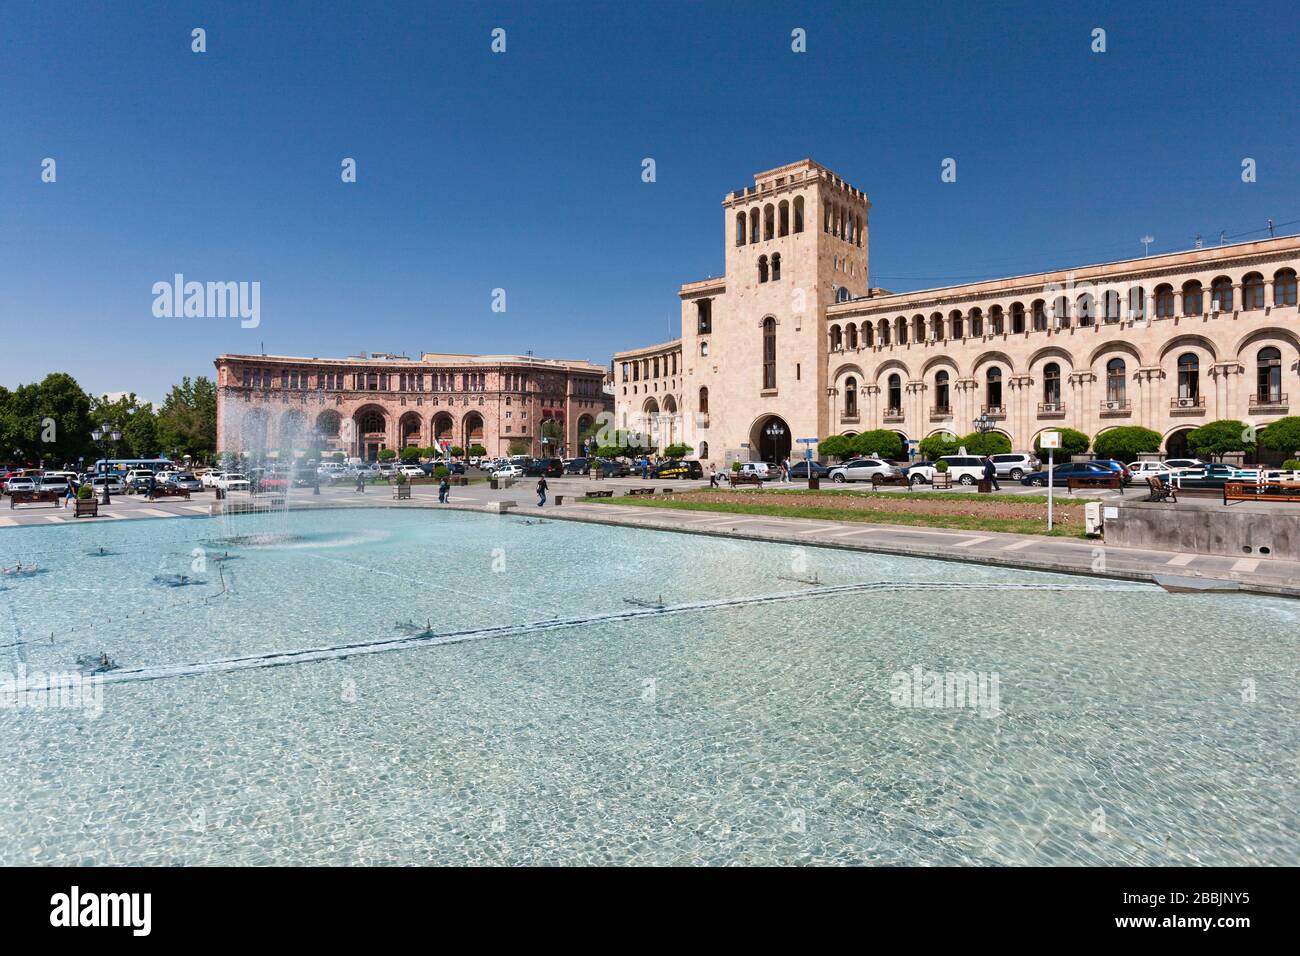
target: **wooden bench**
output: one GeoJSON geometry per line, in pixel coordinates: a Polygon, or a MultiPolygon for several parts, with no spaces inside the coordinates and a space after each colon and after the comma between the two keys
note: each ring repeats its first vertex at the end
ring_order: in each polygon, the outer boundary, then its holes
{"type": "Polygon", "coordinates": [[[1072,476],[1067,478],[1067,492],[1072,493],[1076,488],[1095,487],[1117,489],[1123,494],[1123,481],[1121,473],[1115,472],[1107,475],[1087,476],[1078,477],[1072,476]]]}
{"type": "Polygon", "coordinates": [[[626,491],[625,496],[635,496],[654,495],[654,488],[633,488],[626,491]]]}
{"type": "Polygon", "coordinates": [[[1177,504],[1176,492],[1172,484],[1166,485],[1158,476],[1149,475],[1146,479],[1150,491],[1145,501],[1154,502],[1169,501],[1177,504]]]}
{"type": "Polygon", "coordinates": [[[1278,482],[1243,482],[1225,482],[1223,489],[1223,501],[1225,505],[1230,501],[1257,501],[1300,502],[1300,483],[1278,482]]]}
{"type": "Polygon", "coordinates": [[[393,485],[393,494],[392,496],[394,500],[411,500],[411,487],[409,482],[401,482],[393,485]]]}
{"type": "Polygon", "coordinates": [[[894,475],[888,476],[876,474],[871,476],[871,484],[873,488],[878,488],[883,485],[908,485],[908,479],[902,475],[894,475]]]}
{"type": "Polygon", "coordinates": [[[63,494],[52,491],[15,491],[10,494],[10,506],[13,510],[18,504],[39,503],[50,502],[56,507],[60,507],[63,494]]]}
{"type": "Polygon", "coordinates": [[[750,473],[737,473],[733,472],[728,476],[731,487],[741,484],[755,484],[760,486],[763,484],[763,480],[759,475],[750,473]]]}
{"type": "Polygon", "coordinates": [[[98,517],[98,506],[99,502],[96,498],[92,497],[84,499],[80,498],[74,500],[75,507],[74,518],[79,518],[85,516],[98,517]]]}
{"type": "Polygon", "coordinates": [[[614,493],[612,489],[611,490],[589,491],[585,492],[585,498],[611,498],[614,493]]]}

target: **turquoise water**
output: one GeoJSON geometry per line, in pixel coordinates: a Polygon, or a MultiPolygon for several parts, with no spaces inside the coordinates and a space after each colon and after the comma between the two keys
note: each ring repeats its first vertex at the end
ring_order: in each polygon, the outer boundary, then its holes
{"type": "Polygon", "coordinates": [[[65,671],[105,651],[119,666],[102,686],[102,714],[76,707],[0,709],[0,863],[788,863],[1297,864],[1297,603],[1231,594],[1169,595],[1156,588],[1011,570],[514,517],[379,510],[7,529],[0,533],[0,565],[39,563],[41,574],[0,579],[0,670],[65,671]],[[997,676],[997,707],[901,707],[889,693],[913,669],[997,676]]]}

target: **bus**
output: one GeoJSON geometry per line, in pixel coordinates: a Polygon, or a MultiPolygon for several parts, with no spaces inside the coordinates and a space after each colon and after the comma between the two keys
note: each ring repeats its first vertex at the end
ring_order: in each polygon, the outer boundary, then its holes
{"type": "Polygon", "coordinates": [[[110,475],[125,476],[130,470],[146,469],[156,473],[166,469],[176,468],[175,463],[165,457],[154,459],[100,459],[95,462],[94,471],[96,476],[110,475]]]}

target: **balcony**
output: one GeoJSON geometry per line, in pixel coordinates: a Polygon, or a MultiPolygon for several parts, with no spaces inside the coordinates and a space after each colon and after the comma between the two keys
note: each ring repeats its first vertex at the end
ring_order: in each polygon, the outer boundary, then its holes
{"type": "Polygon", "coordinates": [[[1284,393],[1258,393],[1251,396],[1249,400],[1249,409],[1251,413],[1285,413],[1289,410],[1288,396],[1284,393]]]}
{"type": "Polygon", "coordinates": [[[1200,396],[1193,397],[1171,397],[1171,415],[1201,415],[1205,413],[1205,399],[1200,396]]]}
{"type": "Polygon", "coordinates": [[[1129,400],[1125,399],[1109,399],[1100,401],[1100,413],[1102,417],[1119,417],[1131,415],[1131,404],[1129,400]]]}
{"type": "Polygon", "coordinates": [[[931,408],[930,413],[930,421],[941,421],[952,417],[951,407],[946,405],[936,405],[931,408]]]}
{"type": "Polygon", "coordinates": [[[1038,418],[1061,418],[1065,417],[1066,411],[1065,403],[1055,402],[1038,403],[1038,418]]]}
{"type": "Polygon", "coordinates": [[[904,421],[904,416],[903,411],[899,408],[887,408],[882,416],[884,423],[900,423],[904,421]]]}
{"type": "Polygon", "coordinates": [[[857,411],[851,413],[845,412],[840,418],[840,422],[843,424],[858,424],[860,421],[860,415],[857,411]]]}
{"type": "Polygon", "coordinates": [[[1006,416],[1006,410],[1004,405],[984,405],[981,409],[981,414],[991,419],[1004,419],[1006,416]]]}

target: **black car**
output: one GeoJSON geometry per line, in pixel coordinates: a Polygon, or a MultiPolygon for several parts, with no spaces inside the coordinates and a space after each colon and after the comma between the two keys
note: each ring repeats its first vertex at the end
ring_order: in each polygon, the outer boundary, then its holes
{"type": "Polygon", "coordinates": [[[654,478],[665,479],[669,478],[678,479],[690,478],[695,479],[701,479],[705,476],[700,462],[696,460],[663,461],[654,469],[654,478]]]}
{"type": "Polygon", "coordinates": [[[590,460],[586,458],[575,458],[569,462],[565,469],[565,474],[576,475],[586,475],[590,474],[592,464],[590,460]]]}
{"type": "Polygon", "coordinates": [[[606,478],[617,477],[628,477],[631,473],[630,469],[625,463],[615,460],[601,460],[598,464],[602,477],[606,478]]]}
{"type": "Polygon", "coordinates": [[[524,466],[525,477],[562,477],[564,472],[563,460],[559,458],[540,458],[533,459],[524,466]]]}
{"type": "Polygon", "coordinates": [[[819,479],[828,477],[830,469],[826,466],[816,461],[800,460],[791,465],[789,474],[792,479],[804,479],[809,477],[809,472],[811,469],[811,476],[819,479]]]}

